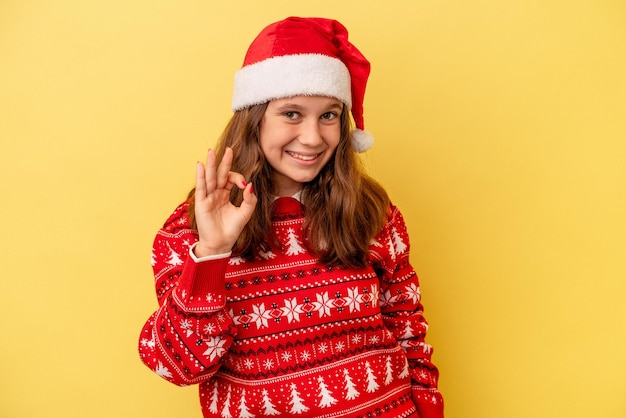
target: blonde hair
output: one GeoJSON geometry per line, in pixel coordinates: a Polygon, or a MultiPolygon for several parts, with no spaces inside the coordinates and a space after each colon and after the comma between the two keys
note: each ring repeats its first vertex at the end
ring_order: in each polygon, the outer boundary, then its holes
{"type": "MultiPolygon", "coordinates": [[[[344,107],[341,117],[341,138],[333,156],[315,179],[303,185],[301,201],[305,209],[305,219],[304,228],[310,250],[317,254],[324,263],[348,267],[363,267],[367,265],[370,241],[385,226],[389,205],[389,198],[383,187],[366,173],[358,156],[354,150],[350,138],[351,128],[349,114],[344,107]]],[[[232,250],[234,255],[250,259],[260,251],[267,251],[271,244],[278,244],[271,231],[271,217],[274,195],[272,180],[272,168],[266,161],[259,144],[260,125],[267,106],[265,103],[240,110],[234,113],[219,140],[215,151],[220,161],[227,147],[232,147],[234,156],[232,170],[240,173],[252,182],[258,201],[254,214],[240,235],[232,250]]],[[[241,204],[242,194],[238,188],[233,188],[230,201],[235,205],[241,204]]],[[[193,190],[189,194],[189,216],[195,229],[193,190]]]]}

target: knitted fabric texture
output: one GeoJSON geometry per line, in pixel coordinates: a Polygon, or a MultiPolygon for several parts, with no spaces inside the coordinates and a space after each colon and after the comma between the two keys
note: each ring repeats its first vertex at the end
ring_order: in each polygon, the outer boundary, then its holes
{"type": "Polygon", "coordinates": [[[304,209],[294,198],[279,198],[275,204],[272,226],[279,243],[250,261],[234,257],[195,263],[188,255],[189,247],[197,241],[197,234],[190,228],[186,202],[179,206],[155,237],[152,258],[157,296],[160,307],[149,319],[141,332],[139,350],[142,361],[160,376],[177,385],[199,384],[201,406],[204,417],[255,417],[278,416],[323,417],[443,417],[443,400],[437,389],[438,371],[431,361],[432,347],[425,342],[427,324],[424,318],[418,279],[409,261],[409,243],[406,227],[399,211],[391,205],[387,224],[370,245],[370,266],[360,270],[326,266],[308,251],[302,232],[304,209]]]}

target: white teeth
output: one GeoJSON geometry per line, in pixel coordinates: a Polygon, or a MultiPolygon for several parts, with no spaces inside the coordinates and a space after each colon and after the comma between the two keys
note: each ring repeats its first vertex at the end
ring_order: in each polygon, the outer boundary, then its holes
{"type": "Polygon", "coordinates": [[[309,156],[303,155],[288,151],[289,154],[295,158],[300,159],[306,161],[311,161],[317,158],[318,156],[319,155],[309,156]]]}

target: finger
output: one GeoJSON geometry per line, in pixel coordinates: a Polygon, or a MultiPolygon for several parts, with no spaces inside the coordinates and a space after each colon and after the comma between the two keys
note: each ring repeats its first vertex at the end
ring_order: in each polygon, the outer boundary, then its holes
{"type": "Polygon", "coordinates": [[[243,192],[243,200],[240,206],[240,209],[243,216],[248,220],[251,218],[258,200],[257,196],[254,194],[253,187],[253,183],[248,183],[243,192]]]}
{"type": "Polygon", "coordinates": [[[229,172],[228,174],[228,178],[225,187],[228,190],[232,189],[233,185],[237,186],[240,189],[245,189],[248,183],[246,182],[244,177],[242,174],[235,172],[229,172]]]}
{"type": "Polygon", "coordinates": [[[205,170],[204,166],[201,162],[197,162],[196,169],[195,195],[196,200],[204,198],[207,194],[205,176],[205,170]]]}
{"type": "Polygon", "coordinates": [[[232,166],[233,154],[231,147],[226,147],[224,154],[220,163],[217,169],[217,177],[216,188],[224,188],[227,184],[231,166],[232,166]]]}
{"type": "Polygon", "coordinates": [[[215,151],[211,149],[208,150],[206,162],[206,167],[204,171],[204,181],[206,189],[205,195],[211,192],[216,188],[217,183],[216,178],[216,158],[215,151]]]}

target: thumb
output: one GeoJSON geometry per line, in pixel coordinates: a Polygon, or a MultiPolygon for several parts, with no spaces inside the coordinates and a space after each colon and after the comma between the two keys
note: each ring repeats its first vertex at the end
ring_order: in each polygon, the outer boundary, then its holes
{"type": "Polygon", "coordinates": [[[257,203],[258,199],[253,190],[253,186],[252,181],[246,185],[243,191],[243,200],[240,206],[240,211],[241,209],[243,215],[249,220],[251,218],[257,203]]]}

